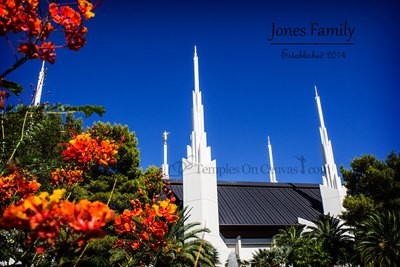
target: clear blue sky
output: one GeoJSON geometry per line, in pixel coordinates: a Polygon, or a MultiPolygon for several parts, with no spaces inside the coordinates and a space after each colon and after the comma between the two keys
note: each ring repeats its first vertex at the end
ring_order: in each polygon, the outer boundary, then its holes
{"type": "MultiPolygon", "coordinates": [[[[205,125],[212,154],[221,170],[231,167],[234,173],[220,175],[218,179],[229,180],[268,181],[268,172],[261,165],[268,164],[267,149],[267,135],[271,136],[278,181],[321,183],[321,175],[318,171],[322,161],[320,149],[319,125],[314,96],[314,83],[318,86],[329,136],[332,141],[337,165],[349,166],[349,162],[356,156],[371,153],[382,159],[393,150],[400,151],[399,128],[400,40],[398,6],[389,2],[375,1],[211,1],[117,1],[105,0],[96,13],[96,17],[87,24],[89,29],[87,45],[78,53],[59,49],[55,65],[49,65],[42,99],[51,103],[60,102],[73,105],[95,104],[105,106],[107,111],[102,118],[95,116],[86,123],[99,120],[125,124],[138,135],[142,167],[162,164],[162,131],[169,130],[169,163],[173,166],[185,156],[191,130],[191,111],[193,83],[193,46],[197,44],[200,67],[200,82],[205,110],[205,125]],[[345,37],[309,37],[310,23],[315,22],[322,26],[338,26],[345,21],[355,29],[351,41],[354,45],[272,45],[267,39],[271,34],[272,24],[285,27],[306,27],[306,37],[280,37],[281,42],[314,41],[346,42],[345,37]],[[345,52],[346,59],[282,59],[281,54],[285,47],[291,51],[345,52]],[[301,173],[300,155],[304,157],[305,173],[301,173]]],[[[41,63],[33,60],[8,77],[20,81],[30,93],[29,84],[36,82],[41,63]]],[[[2,38],[1,70],[11,62],[12,58],[2,38]]],[[[173,168],[171,174],[178,174],[173,168]]]]}

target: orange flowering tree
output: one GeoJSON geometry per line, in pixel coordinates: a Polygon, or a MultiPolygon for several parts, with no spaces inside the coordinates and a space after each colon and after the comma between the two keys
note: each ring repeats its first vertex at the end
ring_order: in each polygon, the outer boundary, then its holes
{"type": "MultiPolygon", "coordinates": [[[[0,182],[0,246],[6,248],[0,255],[0,261],[27,264],[47,265],[54,261],[61,265],[69,266],[77,263],[83,266],[105,262],[112,266],[122,259],[113,255],[129,255],[132,264],[141,255],[147,255],[147,260],[142,259],[142,263],[152,263],[171,244],[169,232],[178,219],[175,200],[171,192],[163,181],[160,170],[152,168],[143,173],[139,168],[139,153],[137,149],[137,140],[133,133],[125,126],[97,123],[83,132],[81,123],[69,115],[63,119],[61,115],[39,116],[35,113],[32,120],[42,126],[28,129],[28,136],[14,154],[11,161],[2,160],[0,182]],[[122,230],[121,219],[125,220],[130,219],[133,228],[122,230]],[[140,245],[134,251],[127,244],[136,243],[140,245]],[[41,116],[42,120],[35,121],[41,116]]],[[[13,123],[3,124],[7,133],[12,137],[13,123]]]]}
{"type": "MultiPolygon", "coordinates": [[[[54,162],[49,165],[49,161],[38,162],[35,158],[34,150],[27,149],[14,153],[11,161],[3,162],[0,178],[0,196],[1,200],[0,211],[0,237],[1,247],[9,248],[2,253],[0,261],[9,263],[28,264],[47,264],[49,260],[56,261],[58,265],[68,264],[70,258],[74,258],[78,261],[77,253],[82,253],[90,240],[105,236],[105,226],[114,220],[114,211],[105,203],[98,201],[93,201],[83,198],[68,199],[71,195],[75,185],[84,182],[84,178],[90,178],[90,170],[96,166],[108,167],[110,165],[115,164],[119,146],[113,140],[97,137],[93,137],[87,132],[73,135],[72,139],[67,142],[58,142],[47,139],[48,143],[56,145],[52,149],[60,147],[59,156],[49,160],[54,162]],[[48,173],[36,171],[42,177],[34,177],[35,170],[47,169],[48,173]],[[30,156],[30,161],[26,160],[30,156]],[[32,166],[35,161],[36,165],[32,166]]],[[[30,144],[44,146],[39,142],[27,139],[25,143],[29,149],[30,144]]],[[[30,133],[34,137],[38,135],[33,128],[30,133]]],[[[71,129],[70,121],[63,127],[71,129]]]]}
{"type": "MultiPolygon", "coordinates": [[[[0,129],[0,261],[0,265],[41,266],[115,266],[119,264],[130,266],[165,266],[171,262],[167,259],[184,257],[183,241],[177,242],[177,228],[183,233],[183,219],[171,191],[163,181],[160,170],[152,167],[144,172],[139,168],[139,154],[136,137],[126,126],[105,124],[100,122],[83,131],[82,119],[75,119],[74,114],[81,111],[88,117],[94,112],[101,115],[105,109],[94,106],[72,107],[64,105],[42,105],[35,107],[20,105],[14,107],[6,105],[5,100],[13,93],[17,96],[23,88],[15,82],[9,81],[5,77],[29,60],[40,59],[55,64],[56,49],[63,48],[77,51],[85,45],[88,30],[83,23],[94,16],[94,11],[98,4],[87,0],[66,1],[12,0],[0,0],[0,37],[10,45],[10,51],[19,51],[14,56],[17,61],[0,74],[0,108],[1,112],[0,129]],[[59,44],[52,40],[62,40],[59,44]]],[[[204,266],[213,266],[213,262],[207,265],[203,260],[204,266]]],[[[204,245],[201,256],[205,253],[204,245]]]]}

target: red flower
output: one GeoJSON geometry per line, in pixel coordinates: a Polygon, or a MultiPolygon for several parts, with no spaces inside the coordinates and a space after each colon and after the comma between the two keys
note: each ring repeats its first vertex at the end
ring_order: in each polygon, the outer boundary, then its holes
{"type": "Polygon", "coordinates": [[[107,166],[116,162],[115,156],[118,152],[118,147],[113,141],[107,140],[100,140],[99,138],[93,139],[89,133],[77,135],[73,140],[72,139],[69,143],[66,149],[62,153],[65,161],[74,161],[81,164],[86,165],[96,163],[100,165],[107,166]]]}
{"type": "Polygon", "coordinates": [[[79,10],[85,18],[86,19],[90,19],[90,18],[95,16],[96,15],[92,12],[93,8],[93,4],[86,0],[78,0],[78,8],[79,10]]]}
{"type": "Polygon", "coordinates": [[[101,228],[106,225],[106,223],[113,219],[114,213],[106,204],[96,201],[92,203],[86,199],[80,201],[76,204],[66,201],[63,203],[62,208],[63,212],[67,219],[68,225],[76,231],[80,232],[84,232],[87,234],[97,235],[102,233],[101,228]]]}
{"type": "Polygon", "coordinates": [[[30,231],[27,241],[29,243],[39,239],[46,242],[46,244],[51,246],[55,244],[62,228],[69,234],[73,233],[79,236],[75,241],[78,245],[82,245],[84,242],[93,237],[97,237],[102,235],[102,229],[113,217],[114,212],[105,204],[97,201],[92,203],[87,200],[81,200],[77,205],[66,200],[62,200],[62,196],[65,192],[65,189],[56,189],[51,196],[46,192],[42,192],[37,196],[31,196],[17,204],[13,204],[6,209],[0,222],[1,225],[6,228],[16,228],[30,231]]]}
{"type": "Polygon", "coordinates": [[[77,30],[65,32],[65,35],[67,43],[68,48],[76,51],[83,47],[86,43],[85,34],[86,36],[87,31],[88,31],[86,27],[82,26],[80,26],[77,30]]]}
{"type": "Polygon", "coordinates": [[[153,251],[155,251],[164,245],[166,236],[168,232],[168,223],[175,222],[178,218],[176,214],[176,205],[167,200],[160,201],[152,205],[146,203],[143,210],[140,201],[138,200],[131,201],[133,208],[132,210],[126,210],[119,216],[115,218],[114,227],[117,233],[123,236],[126,240],[119,239],[115,244],[117,247],[121,247],[129,251],[134,251],[141,248],[153,251]],[[135,240],[133,244],[131,240],[135,240]]]}
{"type": "Polygon", "coordinates": [[[22,54],[24,54],[29,58],[34,59],[39,57],[38,45],[31,43],[23,43],[18,46],[18,52],[22,54]]]}
{"type": "Polygon", "coordinates": [[[32,37],[37,36],[41,30],[42,26],[42,22],[36,15],[36,13],[33,14],[35,15],[28,16],[27,22],[26,24],[26,28],[21,28],[25,31],[27,31],[29,36],[32,37]]]}
{"type": "Polygon", "coordinates": [[[167,200],[159,201],[158,204],[153,204],[153,208],[156,212],[157,216],[161,217],[161,216],[165,217],[168,222],[175,222],[180,218],[176,215],[175,215],[177,208],[176,204],[170,203],[171,202],[170,199],[165,199],[167,200]]]}
{"type": "Polygon", "coordinates": [[[40,45],[39,52],[39,57],[44,60],[54,65],[56,53],[55,52],[55,46],[53,42],[44,42],[40,45]]]}
{"type": "Polygon", "coordinates": [[[60,190],[54,190],[53,194],[49,196],[48,192],[43,192],[38,196],[32,196],[17,204],[12,205],[5,210],[2,218],[1,219],[1,223],[4,227],[11,228],[26,229],[30,230],[28,241],[34,240],[38,238],[45,240],[50,245],[54,244],[55,239],[61,228],[62,218],[60,214],[59,202],[65,191],[64,189],[60,190]]]}
{"type": "Polygon", "coordinates": [[[61,6],[59,9],[56,3],[50,3],[49,6],[49,11],[52,18],[55,23],[60,24],[62,25],[65,30],[69,31],[81,25],[82,20],[80,14],[70,7],[68,6],[61,6]]]}
{"type": "Polygon", "coordinates": [[[131,248],[134,250],[136,250],[140,248],[140,242],[138,240],[134,240],[134,241],[130,243],[131,248]]]}
{"type": "Polygon", "coordinates": [[[83,171],[76,167],[75,168],[68,170],[69,169],[66,170],[62,168],[57,168],[55,171],[51,172],[52,180],[52,184],[58,185],[59,184],[63,184],[70,185],[84,181],[83,180],[83,171]]]}
{"type": "Polygon", "coordinates": [[[54,29],[53,25],[49,22],[48,21],[42,29],[41,35],[40,36],[40,40],[44,41],[45,40],[49,37],[50,33],[51,33],[55,30],[54,29]]]}
{"type": "Polygon", "coordinates": [[[0,176],[0,211],[7,206],[8,206],[10,201],[14,198],[18,196],[20,198],[26,198],[31,195],[37,192],[40,186],[40,184],[35,180],[28,181],[20,172],[16,171],[12,174],[5,176],[0,176]]]}
{"type": "Polygon", "coordinates": [[[148,233],[145,231],[143,231],[139,234],[138,235],[139,239],[143,242],[144,241],[149,241],[150,238],[148,233]]]}
{"type": "Polygon", "coordinates": [[[136,216],[132,216],[132,212],[128,210],[125,210],[121,215],[115,218],[114,225],[115,231],[118,233],[132,233],[136,231],[136,224],[132,219],[136,216]]]}

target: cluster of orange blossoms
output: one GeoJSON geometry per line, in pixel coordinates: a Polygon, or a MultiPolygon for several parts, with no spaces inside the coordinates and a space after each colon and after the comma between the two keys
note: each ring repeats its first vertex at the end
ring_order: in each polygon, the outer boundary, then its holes
{"type": "Polygon", "coordinates": [[[14,171],[14,173],[4,176],[0,176],[0,212],[4,209],[3,205],[7,206],[13,199],[15,197],[21,198],[25,198],[30,195],[36,193],[40,187],[40,183],[35,180],[27,180],[19,171],[14,171]]]}
{"type": "MultiPolygon", "coordinates": [[[[15,228],[23,230],[29,230],[28,242],[38,239],[44,241],[50,246],[54,244],[62,228],[70,233],[81,234],[75,241],[78,245],[82,245],[84,240],[89,238],[102,236],[102,229],[107,223],[113,219],[114,213],[106,204],[96,201],[92,203],[87,200],[82,200],[76,204],[62,199],[65,189],[56,189],[51,196],[46,192],[42,192],[37,196],[31,196],[17,203],[10,206],[5,210],[0,222],[1,225],[7,228],[15,228]]],[[[43,252],[42,248],[37,251],[43,252]]]]}
{"type": "Polygon", "coordinates": [[[79,183],[83,181],[83,171],[76,167],[75,168],[68,170],[63,169],[65,168],[57,168],[55,171],[51,172],[52,180],[52,184],[57,185],[61,184],[62,185],[72,185],[76,183],[79,183]]]}
{"type": "Polygon", "coordinates": [[[116,163],[116,159],[115,157],[118,152],[118,145],[115,144],[114,141],[106,140],[100,140],[100,138],[92,138],[90,133],[83,133],[76,136],[73,140],[69,141],[67,148],[62,152],[65,161],[72,161],[87,166],[94,163],[105,166],[116,163]]]}
{"type": "Polygon", "coordinates": [[[44,7],[40,5],[39,0],[0,0],[0,36],[5,36],[8,32],[17,33],[23,32],[25,36],[23,43],[19,44],[18,49],[19,53],[23,54],[28,58],[40,58],[51,63],[55,63],[55,44],[47,40],[49,36],[59,25],[62,27],[66,41],[66,46],[73,50],[78,50],[86,44],[85,35],[87,32],[87,28],[83,26],[81,15],[87,20],[94,16],[93,9],[93,4],[86,0],[77,0],[77,11],[69,6],[60,4],[53,1],[48,4],[48,14],[43,15],[44,7]]]}
{"type": "Polygon", "coordinates": [[[152,251],[156,251],[159,247],[163,245],[165,237],[168,231],[168,223],[175,223],[179,218],[176,214],[177,206],[168,199],[159,201],[151,206],[147,204],[143,207],[139,200],[131,201],[133,208],[132,210],[126,210],[119,216],[115,218],[114,227],[117,233],[126,237],[126,239],[119,239],[115,242],[117,247],[121,247],[129,251],[134,251],[144,247],[148,248],[152,251]]]}

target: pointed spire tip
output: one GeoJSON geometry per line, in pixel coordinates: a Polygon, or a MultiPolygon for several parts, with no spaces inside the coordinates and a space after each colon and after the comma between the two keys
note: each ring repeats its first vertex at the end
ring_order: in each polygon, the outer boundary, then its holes
{"type": "Polygon", "coordinates": [[[315,93],[316,97],[318,97],[318,93],[316,85],[314,85],[315,93]]]}

